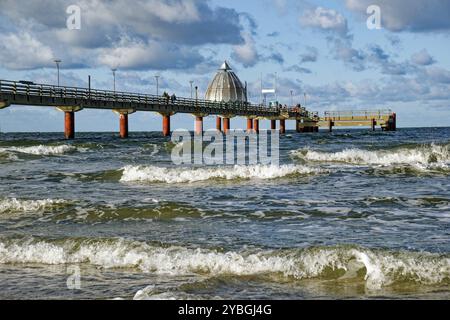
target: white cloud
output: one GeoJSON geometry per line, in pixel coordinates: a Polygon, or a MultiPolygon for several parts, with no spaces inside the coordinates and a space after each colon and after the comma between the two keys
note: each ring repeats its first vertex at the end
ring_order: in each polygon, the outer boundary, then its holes
{"type": "Polygon", "coordinates": [[[119,67],[123,69],[187,69],[196,65],[202,61],[203,57],[196,51],[186,48],[155,42],[146,43],[142,41],[134,41],[128,38],[123,38],[115,48],[101,49],[98,58],[98,63],[112,67],[119,67]]]}
{"type": "Polygon", "coordinates": [[[328,31],[339,34],[343,36],[346,36],[348,32],[348,27],[346,18],[341,14],[334,10],[325,8],[319,6],[312,10],[313,9],[306,10],[300,18],[300,24],[303,26],[328,31]]]}
{"type": "Polygon", "coordinates": [[[28,69],[34,67],[47,67],[54,64],[53,62],[54,56],[52,50],[27,33],[22,33],[20,34],[5,34],[7,35],[0,34],[0,60],[3,66],[10,69],[28,69]]]}
{"type": "Polygon", "coordinates": [[[257,51],[255,42],[250,33],[246,32],[242,32],[242,36],[245,42],[241,45],[233,47],[233,58],[237,61],[241,63],[246,67],[250,67],[255,65],[258,61],[259,55],[257,51]]]}

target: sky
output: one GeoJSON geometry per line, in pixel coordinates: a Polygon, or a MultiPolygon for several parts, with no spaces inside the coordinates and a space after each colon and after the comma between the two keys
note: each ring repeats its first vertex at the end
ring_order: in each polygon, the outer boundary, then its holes
{"type": "MultiPolygon", "coordinates": [[[[194,81],[201,97],[223,61],[227,60],[242,81],[248,81],[248,94],[251,102],[259,103],[261,79],[265,88],[270,88],[277,78],[278,98],[282,104],[290,104],[292,90],[294,103],[300,103],[312,111],[363,109],[390,109],[398,114],[398,127],[450,126],[450,0],[336,0],[332,1],[310,0],[135,0],[43,0],[37,1],[15,0],[0,0],[0,79],[33,81],[37,83],[56,84],[57,78],[55,59],[61,59],[61,85],[86,87],[89,74],[92,78],[92,87],[98,89],[113,89],[112,68],[116,68],[116,89],[122,91],[156,94],[156,75],[160,76],[160,90],[186,97],[190,96],[190,80],[194,81]],[[378,6],[380,13],[380,28],[369,28],[367,21],[375,22],[367,11],[370,5],[378,6]],[[80,9],[80,28],[69,28],[73,11],[66,12],[73,4],[80,9]]],[[[11,106],[0,111],[0,132],[63,131],[63,114],[51,107],[11,106]]],[[[85,109],[76,114],[76,131],[118,131],[118,116],[110,111],[85,109]]],[[[130,131],[161,131],[161,115],[149,112],[138,112],[130,116],[130,131]]],[[[193,129],[194,118],[184,113],[173,116],[172,129],[182,128],[193,129]]],[[[245,128],[244,119],[232,119],[232,128],[245,128]]],[[[205,128],[214,128],[214,116],[205,119],[205,128]]],[[[294,128],[294,121],[288,121],[288,129],[294,128]]],[[[267,121],[263,121],[261,128],[268,128],[267,121]]]]}

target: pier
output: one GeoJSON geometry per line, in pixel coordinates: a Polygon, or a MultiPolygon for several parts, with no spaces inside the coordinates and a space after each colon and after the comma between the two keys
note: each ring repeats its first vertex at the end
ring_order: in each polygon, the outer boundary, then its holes
{"type": "Polygon", "coordinates": [[[170,118],[175,114],[190,114],[194,116],[195,121],[194,131],[199,135],[203,130],[203,118],[210,116],[216,116],[216,129],[225,133],[229,132],[231,120],[236,117],[247,117],[247,130],[258,133],[261,121],[265,120],[270,121],[272,130],[276,130],[278,122],[280,134],[286,134],[286,121],[296,121],[296,132],[318,132],[321,127],[332,131],[334,127],[366,126],[374,130],[378,125],[385,131],[396,131],[396,114],[389,110],[357,111],[341,111],[325,112],[322,117],[316,112],[311,112],[299,106],[286,107],[257,105],[242,101],[230,102],[218,102],[200,99],[177,98],[174,102],[167,97],[145,94],[92,89],[88,88],[49,85],[23,81],[0,80],[0,109],[15,105],[43,107],[54,107],[64,112],[65,130],[64,137],[72,140],[75,136],[75,114],[85,109],[97,109],[110,110],[119,115],[119,126],[120,138],[128,138],[128,124],[131,115],[137,111],[157,112],[162,116],[162,133],[165,137],[170,135],[170,118]]]}

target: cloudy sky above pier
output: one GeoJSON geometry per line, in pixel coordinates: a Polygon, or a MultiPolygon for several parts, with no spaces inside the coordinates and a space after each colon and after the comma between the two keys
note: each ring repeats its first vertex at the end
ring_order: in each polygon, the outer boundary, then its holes
{"type": "MultiPolygon", "coordinates": [[[[112,89],[111,68],[117,68],[117,90],[155,94],[156,88],[154,75],[160,75],[160,90],[190,97],[190,79],[199,86],[201,95],[223,60],[228,60],[238,76],[249,84],[249,99],[258,103],[261,76],[265,87],[271,87],[276,73],[278,77],[280,102],[289,104],[292,89],[295,102],[306,103],[307,109],[320,111],[340,109],[392,109],[399,113],[399,126],[450,126],[450,0],[341,0],[331,1],[309,0],[164,0],[110,1],[90,0],[44,0],[38,1],[0,0],[0,78],[48,83],[56,83],[55,57],[62,60],[61,84],[73,86],[87,86],[88,75],[92,76],[94,88],[112,89]],[[70,30],[66,28],[67,8],[70,4],[81,7],[81,30],[70,30]],[[376,4],[381,8],[381,30],[367,28],[367,7],[376,4]]],[[[0,129],[4,131],[62,131],[62,115],[51,108],[12,107],[0,111],[0,129]]],[[[77,114],[77,130],[117,131],[117,116],[109,111],[85,110],[77,114]]],[[[161,126],[160,116],[149,113],[138,113],[130,117],[130,130],[159,130],[161,126]]],[[[187,115],[176,115],[173,128],[192,127],[193,118],[187,115]]],[[[241,120],[236,120],[233,126],[239,127],[241,120]]]]}

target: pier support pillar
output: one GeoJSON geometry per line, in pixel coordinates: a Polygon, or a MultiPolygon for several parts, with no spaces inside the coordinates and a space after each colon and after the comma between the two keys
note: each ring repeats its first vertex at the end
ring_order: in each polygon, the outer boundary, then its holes
{"type": "Polygon", "coordinates": [[[301,124],[300,120],[296,120],[296,132],[299,133],[305,131],[301,129],[304,129],[300,127],[302,126],[299,124],[301,124]]]}
{"type": "Polygon", "coordinates": [[[216,118],[216,130],[220,132],[222,132],[222,118],[218,116],[216,118]]]}
{"type": "Polygon", "coordinates": [[[371,122],[371,127],[372,131],[375,131],[376,129],[376,125],[377,123],[375,119],[372,119],[371,122]]]}
{"type": "Polygon", "coordinates": [[[328,123],[329,132],[331,133],[333,131],[333,127],[334,123],[332,120],[329,120],[328,123]]]}
{"type": "Polygon", "coordinates": [[[162,133],[165,137],[170,135],[171,128],[170,127],[170,115],[163,115],[162,124],[162,133]]]}
{"type": "Polygon", "coordinates": [[[65,129],[64,136],[65,134],[65,139],[74,139],[75,137],[75,112],[73,111],[65,111],[65,129]]]}
{"type": "Polygon", "coordinates": [[[127,138],[128,138],[128,114],[124,113],[126,114],[121,113],[119,116],[120,118],[120,138],[124,139],[127,138]]]}
{"type": "Polygon", "coordinates": [[[223,118],[223,125],[224,133],[227,134],[228,134],[228,133],[230,129],[230,118],[223,118]]]}
{"type": "Polygon", "coordinates": [[[196,116],[195,121],[195,134],[200,135],[203,133],[203,117],[199,116],[196,116]]]}
{"type": "Polygon", "coordinates": [[[280,119],[280,134],[285,134],[286,132],[285,119],[280,119]]]}
{"type": "Polygon", "coordinates": [[[389,123],[389,131],[396,131],[397,126],[396,125],[396,113],[394,113],[390,116],[389,123]]]}
{"type": "Polygon", "coordinates": [[[249,118],[247,120],[247,132],[253,132],[253,119],[249,118]]]}
{"type": "Polygon", "coordinates": [[[271,130],[276,130],[276,120],[271,120],[271,130]]]}
{"type": "Polygon", "coordinates": [[[75,137],[75,113],[83,109],[79,106],[59,106],[61,107],[57,107],[57,110],[64,112],[64,119],[65,123],[64,128],[64,133],[65,139],[74,139],[75,137]]]}
{"type": "Polygon", "coordinates": [[[258,134],[259,134],[259,119],[254,119],[254,121],[253,128],[255,133],[258,134]]]}
{"type": "Polygon", "coordinates": [[[128,138],[129,132],[128,119],[130,114],[134,113],[136,111],[133,109],[114,109],[113,112],[119,115],[119,135],[121,139],[125,139],[128,138]]]}

